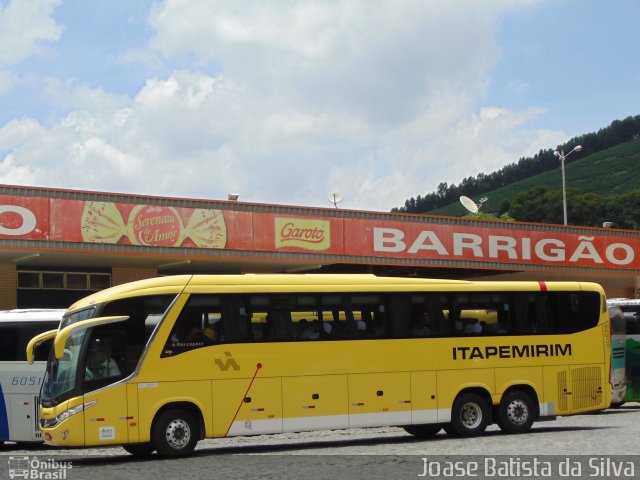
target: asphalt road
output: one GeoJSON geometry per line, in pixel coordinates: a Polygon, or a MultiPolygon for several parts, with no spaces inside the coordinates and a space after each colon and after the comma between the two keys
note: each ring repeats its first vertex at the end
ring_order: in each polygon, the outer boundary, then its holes
{"type": "Polygon", "coordinates": [[[485,478],[640,478],[640,403],[627,403],[623,407],[593,414],[559,418],[554,421],[536,423],[530,433],[519,435],[506,435],[492,425],[482,437],[461,439],[448,436],[443,432],[428,440],[416,439],[398,428],[355,429],[210,440],[201,441],[192,457],[181,459],[166,459],[155,456],[140,458],[131,456],[118,447],[109,448],[62,450],[45,447],[25,448],[8,443],[0,451],[4,459],[0,459],[0,478],[8,478],[13,471],[15,478],[52,478],[101,480],[106,479],[254,479],[324,479],[485,478]],[[28,477],[18,476],[28,472],[28,477]]]}

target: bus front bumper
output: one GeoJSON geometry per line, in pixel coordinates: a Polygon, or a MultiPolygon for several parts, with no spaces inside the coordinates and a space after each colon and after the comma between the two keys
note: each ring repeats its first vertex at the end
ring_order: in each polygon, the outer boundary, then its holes
{"type": "Polygon", "coordinates": [[[68,447],[84,446],[85,442],[84,427],[84,410],[93,406],[96,402],[90,402],[87,404],[79,403],[73,406],[68,406],[72,401],[68,401],[54,407],[41,407],[40,416],[40,424],[43,439],[46,444],[57,446],[68,447]]]}

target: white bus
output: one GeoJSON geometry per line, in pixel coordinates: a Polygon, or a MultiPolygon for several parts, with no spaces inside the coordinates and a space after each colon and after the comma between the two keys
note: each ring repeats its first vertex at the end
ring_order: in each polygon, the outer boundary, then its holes
{"type": "Polygon", "coordinates": [[[616,407],[621,406],[624,402],[626,390],[626,373],[625,369],[626,349],[626,326],[623,312],[618,306],[609,306],[608,311],[610,319],[611,343],[611,350],[612,354],[610,376],[610,382],[612,387],[611,406],[616,407]]]}
{"type": "Polygon", "coordinates": [[[624,317],[625,324],[624,363],[624,373],[626,382],[624,395],[618,405],[622,405],[625,402],[640,402],[640,299],[620,298],[607,299],[607,305],[610,307],[616,307],[620,309],[624,317]]]}
{"type": "Polygon", "coordinates": [[[35,349],[35,362],[29,366],[26,361],[26,348],[29,341],[35,336],[43,332],[57,329],[65,311],[61,309],[22,309],[0,311],[0,445],[6,441],[21,442],[38,442],[42,441],[38,421],[39,395],[51,341],[43,342],[35,349]]]}

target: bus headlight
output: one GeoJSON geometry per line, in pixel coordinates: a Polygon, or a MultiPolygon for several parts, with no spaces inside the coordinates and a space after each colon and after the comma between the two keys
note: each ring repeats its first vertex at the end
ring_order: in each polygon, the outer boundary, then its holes
{"type": "Polygon", "coordinates": [[[41,418],[40,423],[42,428],[51,428],[56,426],[68,418],[89,408],[95,405],[98,401],[94,400],[93,401],[78,405],[67,410],[55,417],[50,419],[41,418]]]}

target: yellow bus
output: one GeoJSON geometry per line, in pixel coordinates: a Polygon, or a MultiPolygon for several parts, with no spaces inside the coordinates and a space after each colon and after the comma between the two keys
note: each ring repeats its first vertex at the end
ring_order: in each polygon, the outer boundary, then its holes
{"type": "Polygon", "coordinates": [[[478,436],[493,422],[509,433],[527,432],[534,421],[607,408],[611,398],[609,323],[603,289],[597,284],[574,282],[486,282],[376,277],[372,275],[189,275],[155,278],[116,286],[88,297],[70,306],[56,334],[41,392],[41,426],[45,442],[59,447],[121,445],[132,454],[190,455],[199,439],[355,427],[402,426],[411,434],[427,437],[443,429],[454,436],[478,436]]]}

